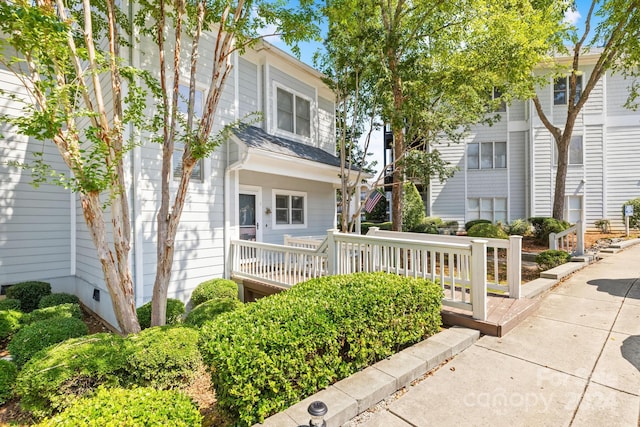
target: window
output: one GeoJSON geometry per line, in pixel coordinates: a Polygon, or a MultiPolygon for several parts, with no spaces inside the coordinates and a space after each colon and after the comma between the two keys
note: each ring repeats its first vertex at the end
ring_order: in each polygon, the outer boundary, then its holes
{"type": "MultiPolygon", "coordinates": [[[[184,144],[179,140],[174,141],[173,164],[173,174],[174,178],[180,178],[182,171],[182,158],[184,150],[184,144]]],[[[179,86],[178,112],[184,115],[185,119],[188,109],[189,87],[181,84],[179,86]]],[[[194,119],[201,117],[203,112],[203,99],[204,95],[202,91],[196,89],[194,97],[194,119]]],[[[191,175],[191,179],[202,181],[203,179],[203,174],[202,159],[199,159],[195,165],[191,175]]]]}
{"type": "MultiPolygon", "coordinates": [[[[569,149],[569,154],[568,165],[583,165],[583,139],[582,135],[573,135],[570,142],[569,149]]],[[[554,150],[554,156],[555,164],[557,165],[559,156],[556,143],[552,142],[554,150]]]]}
{"type": "Polygon", "coordinates": [[[275,190],[275,198],[274,202],[275,210],[275,227],[300,226],[304,226],[306,223],[306,193],[291,192],[280,190],[275,190]]]}
{"type": "Polygon", "coordinates": [[[277,88],[277,125],[278,129],[299,135],[303,137],[310,137],[311,132],[311,118],[310,101],[280,88],[277,88]]]}
{"type": "Polygon", "coordinates": [[[478,219],[486,219],[495,223],[498,221],[507,222],[507,198],[469,198],[467,201],[467,221],[478,219]]]}
{"type": "Polygon", "coordinates": [[[500,100],[499,104],[495,107],[494,111],[497,112],[506,112],[506,104],[505,102],[501,100],[502,94],[501,90],[497,89],[499,88],[494,87],[492,94],[492,99],[493,101],[500,100]]]}
{"type": "Polygon", "coordinates": [[[467,146],[467,169],[482,169],[507,168],[507,159],[506,142],[483,142],[481,143],[469,143],[467,146]]]}
{"type": "MultiPolygon", "coordinates": [[[[564,76],[555,79],[554,84],[554,105],[565,105],[568,103],[569,93],[568,95],[569,85],[568,76],[564,76]]],[[[577,103],[580,97],[582,89],[582,76],[577,74],[576,89],[576,95],[575,102],[577,103]]]]}
{"type": "Polygon", "coordinates": [[[565,204],[566,206],[566,212],[565,217],[567,221],[573,224],[581,220],[582,216],[582,203],[583,199],[582,196],[568,196],[565,204]]]}

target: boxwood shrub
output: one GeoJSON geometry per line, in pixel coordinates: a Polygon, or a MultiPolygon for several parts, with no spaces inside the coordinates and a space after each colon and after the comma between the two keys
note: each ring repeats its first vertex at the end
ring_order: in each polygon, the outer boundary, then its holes
{"type": "Polygon", "coordinates": [[[82,336],[88,334],[88,329],[83,321],[73,317],[65,318],[56,317],[39,321],[22,327],[12,338],[7,347],[15,363],[20,367],[24,365],[35,353],[53,344],[56,344],[71,338],[82,336]]]}
{"type": "MultiPolygon", "coordinates": [[[[185,307],[183,302],[176,299],[168,298],[166,308],[166,325],[174,325],[179,323],[182,321],[182,317],[185,312],[185,307]]],[[[141,328],[144,329],[151,327],[151,319],[152,301],[149,302],[139,307],[136,311],[139,323],[141,328]]]]}
{"type": "Polygon", "coordinates": [[[0,343],[4,342],[20,329],[20,320],[23,315],[25,315],[21,312],[16,310],[0,310],[0,343]]]}
{"type": "Polygon", "coordinates": [[[38,308],[45,308],[63,304],[70,303],[79,304],[80,302],[79,298],[75,295],[67,293],[52,293],[52,294],[44,296],[39,300],[38,308]]]}
{"type": "Polygon", "coordinates": [[[49,283],[37,281],[29,281],[15,284],[6,289],[6,294],[7,298],[16,299],[20,300],[21,304],[21,310],[26,313],[37,309],[40,299],[45,296],[51,294],[51,287],[49,283]]]}
{"type": "Polygon", "coordinates": [[[485,219],[475,219],[477,220],[472,220],[465,223],[465,230],[468,232],[474,225],[481,224],[489,224],[493,223],[489,220],[485,219]]]}
{"type": "Polygon", "coordinates": [[[191,294],[191,302],[194,308],[195,307],[207,301],[215,299],[226,298],[238,298],[238,285],[233,281],[228,279],[216,278],[204,282],[198,285],[191,294]]]}
{"type": "Polygon", "coordinates": [[[500,226],[489,223],[479,223],[474,225],[467,231],[467,235],[471,237],[495,238],[502,239],[508,239],[509,237],[507,234],[500,226]]]}
{"type": "Polygon", "coordinates": [[[20,405],[38,418],[50,415],[65,408],[81,397],[91,393],[100,385],[118,386],[123,382],[121,378],[126,377],[128,349],[123,338],[119,335],[108,333],[100,333],[69,340],[41,351],[25,364],[18,376],[15,391],[21,397],[20,405]]]}
{"type": "Polygon", "coordinates": [[[21,307],[20,300],[16,299],[13,299],[8,298],[0,300],[0,310],[14,310],[19,311],[21,307]]]}
{"type": "Polygon", "coordinates": [[[199,305],[190,311],[184,321],[186,325],[201,327],[206,321],[210,321],[214,319],[219,315],[223,313],[233,311],[243,306],[243,303],[236,298],[221,298],[223,299],[218,299],[207,301],[199,305]]]}
{"type": "Polygon", "coordinates": [[[78,304],[70,303],[58,305],[38,309],[24,315],[20,320],[23,325],[31,324],[40,321],[56,317],[67,318],[73,317],[77,319],[82,319],[82,312],[78,304]]]}
{"type": "Polygon", "coordinates": [[[95,396],[81,399],[62,413],[39,424],[39,426],[62,426],[75,427],[80,425],[103,426],[121,426],[134,427],[151,426],[200,427],[202,418],[197,408],[188,396],[176,391],[163,391],[150,388],[137,388],[131,389],[113,388],[109,389],[100,387],[95,396]]]}
{"type": "Polygon", "coordinates": [[[142,386],[149,386],[159,389],[178,388],[190,382],[202,365],[202,360],[198,348],[199,331],[195,329],[181,326],[166,326],[147,329],[136,335],[130,335],[126,341],[128,348],[127,371],[127,381],[142,386]]]}
{"type": "Polygon", "coordinates": [[[10,400],[13,394],[13,390],[17,375],[17,368],[13,362],[4,359],[0,359],[0,406],[9,400],[10,400]]]}
{"type": "Polygon", "coordinates": [[[568,252],[559,250],[548,250],[540,253],[536,256],[535,261],[539,266],[542,271],[547,270],[568,262],[571,260],[571,256],[568,252]]]}
{"type": "Polygon", "coordinates": [[[200,349],[206,364],[210,369],[218,403],[222,409],[236,417],[238,425],[252,425],[327,386],[354,373],[359,370],[437,332],[441,323],[441,310],[442,289],[435,284],[426,280],[401,277],[383,273],[356,273],[356,274],[318,278],[297,285],[289,291],[264,298],[239,310],[219,316],[215,322],[206,322],[201,331],[200,349]]]}

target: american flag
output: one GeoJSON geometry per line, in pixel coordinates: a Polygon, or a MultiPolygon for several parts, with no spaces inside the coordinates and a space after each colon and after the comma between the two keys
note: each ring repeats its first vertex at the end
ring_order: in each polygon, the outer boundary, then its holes
{"type": "Polygon", "coordinates": [[[383,197],[382,193],[376,190],[369,195],[369,196],[365,204],[364,209],[367,213],[371,213],[377,204],[382,198],[383,197]]]}

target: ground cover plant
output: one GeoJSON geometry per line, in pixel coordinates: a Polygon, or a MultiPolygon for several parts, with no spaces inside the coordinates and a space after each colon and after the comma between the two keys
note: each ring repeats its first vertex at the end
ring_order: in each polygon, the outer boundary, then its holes
{"type": "Polygon", "coordinates": [[[40,299],[45,296],[51,294],[51,287],[49,283],[37,281],[28,281],[15,284],[7,288],[6,293],[7,298],[20,300],[21,306],[21,311],[26,313],[37,309],[40,299]]]}
{"type": "Polygon", "coordinates": [[[12,397],[14,384],[16,380],[17,374],[17,368],[13,362],[4,359],[0,359],[0,405],[4,404],[8,400],[12,397]]]}
{"type": "MultiPolygon", "coordinates": [[[[185,307],[183,302],[176,299],[168,298],[166,306],[166,325],[174,325],[180,323],[185,312],[185,307]]],[[[151,327],[151,319],[152,303],[151,301],[137,308],[136,312],[141,329],[145,329],[151,327]]]]}
{"type": "Polygon", "coordinates": [[[215,299],[226,298],[238,298],[238,285],[233,281],[228,279],[216,278],[203,282],[196,287],[192,293],[191,298],[191,302],[194,308],[195,307],[207,301],[215,299]]]}
{"type": "Polygon", "coordinates": [[[441,323],[440,315],[442,291],[439,286],[426,280],[400,277],[383,273],[358,273],[350,275],[325,277],[307,281],[285,292],[262,299],[243,309],[221,315],[213,322],[206,323],[201,330],[200,351],[210,371],[219,406],[233,415],[239,425],[250,425],[359,370],[437,332],[441,323]]]}
{"type": "Polygon", "coordinates": [[[22,316],[20,320],[21,324],[26,325],[53,318],[68,318],[73,317],[77,319],[82,319],[82,312],[78,303],[66,303],[64,304],[51,306],[37,309],[22,316]]]}
{"type": "Polygon", "coordinates": [[[571,259],[571,254],[565,251],[559,250],[549,250],[542,252],[535,257],[535,262],[538,263],[540,270],[543,271],[553,268],[565,263],[569,262],[571,259]]]}
{"type": "Polygon", "coordinates": [[[236,310],[243,306],[242,302],[236,298],[222,298],[218,299],[210,300],[200,304],[190,311],[185,319],[184,323],[191,326],[200,327],[206,322],[214,320],[220,314],[236,310]]]}
{"type": "Polygon", "coordinates": [[[53,306],[69,303],[79,304],[80,302],[79,298],[75,295],[67,293],[52,293],[52,294],[44,296],[40,299],[38,306],[40,309],[53,306]]]}

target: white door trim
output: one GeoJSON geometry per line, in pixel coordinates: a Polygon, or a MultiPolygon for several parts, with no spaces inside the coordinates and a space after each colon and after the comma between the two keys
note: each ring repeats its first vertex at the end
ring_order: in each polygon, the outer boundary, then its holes
{"type": "MultiPolygon", "coordinates": [[[[255,209],[256,229],[256,241],[263,242],[262,237],[264,225],[262,218],[262,187],[257,186],[245,185],[240,185],[239,188],[238,199],[240,194],[248,194],[255,195],[256,203],[255,209]]],[[[239,226],[240,222],[239,214],[240,215],[239,209],[236,212],[236,216],[235,220],[237,225],[239,226]]]]}

